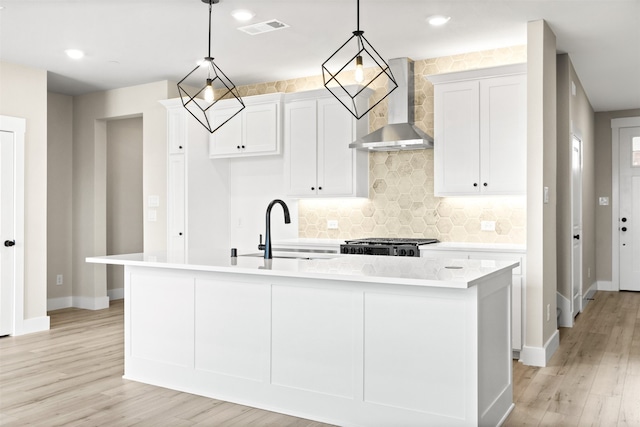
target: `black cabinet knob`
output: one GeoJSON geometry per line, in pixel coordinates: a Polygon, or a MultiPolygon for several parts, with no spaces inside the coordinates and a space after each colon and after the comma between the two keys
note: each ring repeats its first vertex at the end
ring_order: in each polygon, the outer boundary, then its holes
{"type": "MultiPolygon", "coordinates": [[[[627,228],[626,227],[622,227],[621,230],[621,231],[626,232],[627,230],[627,228]]],[[[6,245],[6,242],[5,243],[6,245]]]]}
{"type": "Polygon", "coordinates": [[[314,191],[315,189],[315,187],[311,187],[311,190],[314,191]]]}
{"type": "Polygon", "coordinates": [[[5,240],[4,242],[4,246],[7,247],[11,247],[15,245],[15,240],[5,240]]]}
{"type": "Polygon", "coordinates": [[[183,149],[183,146],[181,145],[177,148],[182,149],[183,149]]]}
{"type": "Polygon", "coordinates": [[[486,183],[483,183],[483,186],[486,187],[488,186],[488,183],[484,182],[486,183]]]}
{"type": "Polygon", "coordinates": [[[319,188],[318,186],[318,190],[322,190],[322,189],[321,185],[319,188]]]}
{"type": "Polygon", "coordinates": [[[474,188],[475,187],[478,187],[478,183],[473,183],[474,188]]]}
{"type": "Polygon", "coordinates": [[[622,222],[626,222],[627,220],[626,216],[625,218],[624,216],[621,220],[622,222]]]}

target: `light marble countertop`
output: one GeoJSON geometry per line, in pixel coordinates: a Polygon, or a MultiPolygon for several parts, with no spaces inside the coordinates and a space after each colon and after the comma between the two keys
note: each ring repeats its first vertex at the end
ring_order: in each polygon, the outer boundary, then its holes
{"type": "MultiPolygon", "coordinates": [[[[187,260],[182,257],[173,257],[165,252],[88,257],[86,261],[91,263],[162,268],[177,270],[205,271],[227,273],[346,281],[462,289],[474,286],[490,276],[496,275],[507,269],[511,269],[518,266],[518,262],[504,261],[494,261],[455,259],[432,259],[416,257],[405,257],[327,254],[314,254],[311,259],[287,258],[276,258],[269,260],[254,256],[240,256],[232,259],[228,253],[190,254],[187,260]]],[[[300,253],[276,252],[278,256],[300,256],[300,253]]]]}

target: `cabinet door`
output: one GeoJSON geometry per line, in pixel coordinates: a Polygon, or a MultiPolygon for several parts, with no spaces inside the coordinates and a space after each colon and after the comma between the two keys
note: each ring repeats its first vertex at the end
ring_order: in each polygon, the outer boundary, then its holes
{"type": "Polygon", "coordinates": [[[326,98],[318,101],[318,195],[325,196],[346,196],[354,194],[354,162],[355,150],[349,148],[349,144],[355,139],[355,128],[354,119],[338,100],[326,98]]]}
{"type": "MultiPolygon", "coordinates": [[[[242,139],[242,112],[231,119],[212,134],[211,133],[209,151],[211,157],[217,157],[241,153],[243,144],[242,139]]],[[[210,119],[214,128],[230,118],[238,109],[219,109],[211,112],[210,119]]]]}
{"type": "Polygon", "coordinates": [[[278,105],[272,103],[268,104],[260,104],[247,106],[243,112],[243,132],[244,148],[243,152],[255,154],[275,154],[280,153],[278,141],[279,132],[278,125],[278,105]]]}
{"type": "Polygon", "coordinates": [[[480,81],[480,107],[481,129],[480,137],[481,155],[480,163],[482,191],[485,194],[525,194],[526,190],[526,76],[521,75],[485,79],[480,81]]]}
{"type": "Polygon", "coordinates": [[[316,150],[317,144],[317,108],[315,100],[291,102],[285,105],[285,139],[286,143],[285,156],[285,179],[288,196],[300,197],[312,196],[317,193],[317,154],[316,150]]]}
{"type": "Polygon", "coordinates": [[[186,128],[187,124],[187,118],[183,111],[178,109],[169,109],[167,113],[168,121],[168,125],[167,129],[168,135],[168,150],[169,154],[177,154],[184,153],[187,132],[186,128]]]}
{"type": "Polygon", "coordinates": [[[434,191],[436,196],[470,194],[479,194],[480,190],[479,173],[480,158],[479,131],[480,126],[479,113],[479,81],[465,81],[434,85],[435,120],[434,127],[435,132],[434,153],[434,191]]]}
{"type": "Polygon", "coordinates": [[[168,236],[167,247],[169,254],[173,257],[179,257],[185,254],[185,214],[186,206],[185,202],[186,194],[185,159],[185,154],[174,154],[169,155],[168,164],[167,203],[167,228],[168,236]]]}

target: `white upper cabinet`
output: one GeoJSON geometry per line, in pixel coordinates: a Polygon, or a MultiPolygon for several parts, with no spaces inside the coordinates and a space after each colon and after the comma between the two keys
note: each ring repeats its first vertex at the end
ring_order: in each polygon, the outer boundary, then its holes
{"type": "Polygon", "coordinates": [[[526,194],[526,64],[519,64],[501,67],[428,76],[434,84],[434,192],[436,196],[481,195],[511,195],[526,194]]]}
{"type": "MultiPolygon", "coordinates": [[[[304,198],[311,197],[368,197],[368,153],[348,148],[349,144],[368,131],[368,119],[356,120],[342,104],[325,89],[313,91],[303,92],[287,95],[285,106],[285,181],[288,196],[304,198]]],[[[350,101],[348,96],[344,102],[350,101]]]]}
{"type": "Polygon", "coordinates": [[[228,120],[230,120],[213,133],[210,138],[209,149],[210,158],[220,158],[280,154],[281,150],[282,111],[283,97],[282,93],[243,97],[245,108],[236,116],[229,119],[237,110],[237,103],[233,101],[220,101],[209,115],[213,128],[228,120]],[[229,104],[228,108],[225,104],[229,104]]]}

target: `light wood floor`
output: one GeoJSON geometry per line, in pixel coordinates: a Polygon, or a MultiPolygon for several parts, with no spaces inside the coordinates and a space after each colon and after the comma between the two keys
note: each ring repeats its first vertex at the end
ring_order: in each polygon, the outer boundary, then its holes
{"type": "MultiPolygon", "coordinates": [[[[328,425],[129,381],[123,379],[123,301],[115,301],[109,309],[98,311],[68,309],[51,312],[51,331],[17,337],[0,338],[0,426],[173,426],[329,427],[328,425]]],[[[570,329],[561,328],[560,347],[546,368],[529,367],[514,361],[515,397],[516,407],[506,422],[506,426],[540,425],[549,426],[640,426],[640,293],[599,292],[583,313],[578,316],[576,326],[570,329]]]]}
{"type": "Polygon", "coordinates": [[[123,301],[114,301],[109,309],[95,311],[67,309],[50,312],[51,326],[50,331],[17,337],[0,338],[0,425],[8,427],[27,426],[127,426],[180,427],[184,426],[257,427],[331,427],[329,425],[143,384],[123,379],[124,340],[123,335],[123,301]]]}

